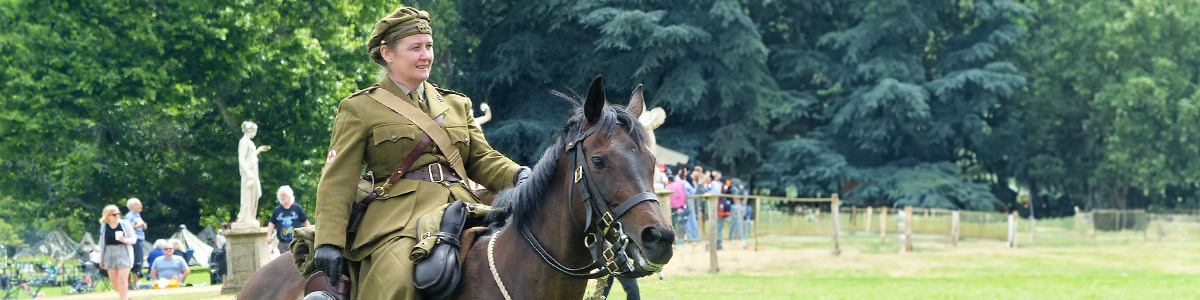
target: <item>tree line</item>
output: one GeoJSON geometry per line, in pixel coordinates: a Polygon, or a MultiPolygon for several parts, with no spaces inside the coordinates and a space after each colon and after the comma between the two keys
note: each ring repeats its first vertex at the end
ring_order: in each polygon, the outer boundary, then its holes
{"type": "MultiPolygon", "coordinates": [[[[1196,3],[1173,1],[1081,1],[1043,0],[882,1],[624,0],[598,1],[533,0],[516,3],[483,0],[419,1],[404,3],[431,12],[435,31],[435,70],[430,81],[464,93],[494,109],[493,121],[484,125],[490,144],[521,164],[533,165],[570,107],[549,92],[582,90],[595,74],[604,74],[612,95],[626,95],[636,84],[644,84],[649,106],[665,108],[668,120],[656,131],[659,144],[691,156],[693,162],[748,180],[757,193],[821,196],[839,192],[847,205],[898,205],[996,211],[1027,210],[1031,200],[1039,218],[1070,214],[1076,208],[1198,209],[1200,118],[1197,100],[1200,7],[1196,3]]],[[[167,235],[179,224],[214,225],[235,215],[238,203],[237,143],[243,119],[260,125],[256,144],[273,146],[259,158],[264,195],[259,211],[263,219],[270,213],[275,187],[291,184],[301,205],[311,209],[338,100],[378,80],[378,69],[366,56],[365,41],[375,21],[395,8],[395,2],[327,0],[302,1],[9,1],[0,2],[0,62],[0,243],[17,244],[60,226],[75,238],[95,228],[100,208],[136,196],[144,201],[152,235],[167,235]]]]}

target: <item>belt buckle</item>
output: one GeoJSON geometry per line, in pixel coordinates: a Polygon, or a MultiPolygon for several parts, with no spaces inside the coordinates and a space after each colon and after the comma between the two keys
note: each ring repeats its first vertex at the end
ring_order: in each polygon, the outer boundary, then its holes
{"type": "Polygon", "coordinates": [[[430,164],[427,169],[428,174],[430,182],[439,183],[444,182],[446,177],[442,168],[441,164],[430,164]],[[435,181],[433,173],[434,175],[433,169],[436,165],[438,170],[437,174],[439,175],[435,181]]]}

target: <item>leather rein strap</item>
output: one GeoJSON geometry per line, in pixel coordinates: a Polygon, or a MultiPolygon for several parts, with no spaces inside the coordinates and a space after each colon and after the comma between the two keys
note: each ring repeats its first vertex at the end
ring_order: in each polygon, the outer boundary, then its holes
{"type": "Polygon", "coordinates": [[[634,245],[628,245],[629,238],[624,234],[621,222],[615,221],[639,203],[650,201],[658,202],[656,195],[651,192],[639,193],[622,202],[615,210],[609,210],[608,202],[602,197],[590,176],[591,171],[584,157],[583,140],[595,132],[598,126],[593,126],[588,130],[579,134],[572,142],[568,143],[566,150],[571,157],[573,177],[568,189],[568,200],[569,206],[573,204],[574,188],[576,184],[582,185],[580,193],[585,206],[587,219],[584,229],[585,241],[593,260],[591,264],[576,269],[564,266],[550,255],[539,242],[527,226],[520,227],[521,233],[534,249],[546,262],[557,270],[572,277],[591,279],[599,278],[610,274],[617,275],[629,272],[633,269],[624,251],[625,247],[634,245]],[[617,239],[616,245],[611,244],[606,240],[610,235],[617,239]],[[593,225],[593,215],[598,215],[601,223],[593,225]],[[594,227],[596,231],[592,233],[587,232],[594,227]]]}

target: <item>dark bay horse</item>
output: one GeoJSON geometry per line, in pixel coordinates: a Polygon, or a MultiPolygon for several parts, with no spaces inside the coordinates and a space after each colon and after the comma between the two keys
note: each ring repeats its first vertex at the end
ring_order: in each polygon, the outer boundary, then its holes
{"type": "MultiPolygon", "coordinates": [[[[556,135],[555,142],[543,154],[528,180],[520,186],[500,192],[496,198],[488,232],[473,242],[462,264],[462,280],[450,299],[582,299],[589,278],[613,275],[628,278],[642,277],[660,271],[673,255],[674,231],[653,195],[652,178],[655,159],[649,147],[647,134],[636,120],[645,105],[640,86],[635,89],[629,105],[623,109],[607,104],[601,78],[597,77],[591,84],[585,97],[556,135]]],[[[304,280],[296,270],[289,252],[272,261],[253,275],[238,295],[238,299],[300,299],[304,280]]]]}

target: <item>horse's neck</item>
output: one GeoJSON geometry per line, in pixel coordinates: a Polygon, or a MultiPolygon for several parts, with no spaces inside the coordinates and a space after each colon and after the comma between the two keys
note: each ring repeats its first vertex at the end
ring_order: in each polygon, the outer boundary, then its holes
{"type": "MultiPolygon", "coordinates": [[[[591,264],[592,260],[587,248],[583,246],[583,229],[580,223],[586,221],[579,218],[571,219],[570,209],[580,209],[582,204],[578,194],[571,200],[575,202],[571,207],[567,203],[566,189],[550,189],[542,198],[537,218],[528,222],[529,229],[545,251],[561,264],[570,268],[579,268],[591,264]]],[[[510,291],[536,291],[538,298],[549,299],[579,299],[587,286],[587,280],[573,277],[559,271],[547,263],[543,259],[515,227],[510,227],[499,239],[496,252],[505,251],[510,259],[504,268],[514,270],[514,274],[521,274],[527,278],[538,278],[538,280],[521,280],[506,288],[510,291]],[[500,245],[506,245],[503,251],[500,245]]],[[[555,182],[554,187],[564,187],[567,180],[561,179],[562,182],[555,182]]],[[[565,176],[555,176],[556,178],[568,178],[565,176]]]]}
{"type": "MultiPolygon", "coordinates": [[[[514,299],[526,298],[531,299],[580,299],[587,288],[587,280],[571,277],[557,270],[545,262],[525,239],[518,230],[510,227],[510,230],[505,230],[497,242],[495,252],[498,266],[507,291],[514,295],[514,299]],[[516,297],[520,294],[529,297],[516,297]]],[[[536,233],[545,250],[553,252],[550,248],[561,247],[556,244],[548,245],[546,239],[536,233]]],[[[579,267],[563,261],[561,256],[554,256],[559,262],[571,267],[579,267]]]]}
{"type": "MultiPolygon", "coordinates": [[[[529,222],[530,230],[544,249],[565,266],[575,268],[585,266],[591,263],[591,256],[584,244],[584,235],[582,223],[586,221],[586,217],[577,217],[573,219],[571,215],[571,209],[578,210],[582,208],[581,196],[576,195],[568,200],[566,190],[552,189],[542,198],[540,213],[536,219],[529,222]],[[568,201],[574,202],[568,206],[568,201]]],[[[565,178],[560,175],[555,178],[565,178]]],[[[565,186],[559,184],[553,186],[565,186]]],[[[578,194],[577,188],[574,192],[578,194]]]]}

